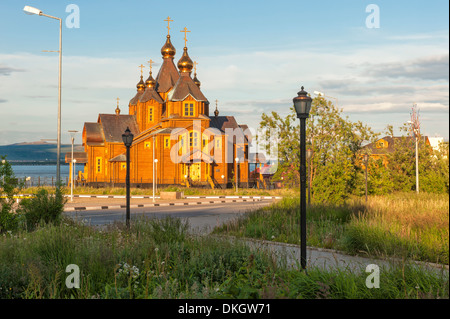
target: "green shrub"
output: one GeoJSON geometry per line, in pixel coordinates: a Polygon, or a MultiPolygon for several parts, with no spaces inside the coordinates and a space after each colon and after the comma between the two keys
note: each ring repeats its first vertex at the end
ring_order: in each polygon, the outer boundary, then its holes
{"type": "Polygon", "coordinates": [[[58,224],[61,220],[61,215],[64,210],[64,205],[67,200],[64,196],[61,188],[56,188],[55,194],[49,194],[47,189],[42,188],[38,190],[35,196],[31,198],[23,200],[20,204],[20,212],[25,216],[26,226],[29,231],[34,230],[38,224],[42,222],[46,224],[51,223],[58,224]]]}

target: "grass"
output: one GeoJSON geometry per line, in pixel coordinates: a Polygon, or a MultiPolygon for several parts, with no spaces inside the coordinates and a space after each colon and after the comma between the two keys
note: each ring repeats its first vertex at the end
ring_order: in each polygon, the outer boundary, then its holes
{"type": "Polygon", "coordinates": [[[266,252],[252,250],[238,241],[221,240],[210,236],[198,237],[189,235],[187,223],[179,219],[168,218],[164,219],[142,219],[131,223],[131,231],[127,231],[122,224],[116,224],[100,230],[66,219],[60,226],[42,225],[33,232],[6,233],[0,237],[0,298],[77,298],[81,299],[100,298],[191,298],[196,299],[209,298],[408,298],[449,298],[449,280],[439,274],[420,271],[406,264],[398,268],[382,270],[379,289],[368,289],[365,284],[367,274],[363,271],[357,274],[342,270],[328,271],[312,268],[307,273],[285,268],[266,252]],[[68,264],[78,264],[81,273],[80,288],[68,289],[65,284],[67,274],[65,270],[68,264]]]}
{"type": "MultiPolygon", "coordinates": [[[[384,196],[370,196],[367,206],[360,198],[354,198],[342,206],[314,204],[307,209],[307,231],[308,245],[318,247],[341,250],[353,254],[360,254],[372,256],[392,256],[444,264],[449,264],[449,199],[447,195],[398,193],[384,196]]],[[[298,198],[286,198],[279,202],[246,215],[239,219],[216,229],[215,233],[224,233],[239,237],[247,237],[288,243],[299,244],[299,207],[298,198]]]]}
{"type": "MultiPolygon", "coordinates": [[[[169,187],[158,188],[156,194],[159,195],[161,191],[177,191],[182,192],[186,195],[203,195],[207,196],[224,195],[263,196],[294,196],[298,194],[298,190],[292,189],[276,189],[270,190],[247,188],[241,188],[236,192],[234,188],[223,189],[197,188],[192,188],[173,186],[167,186],[169,187]]],[[[74,194],[83,195],[89,194],[90,195],[126,195],[126,189],[122,187],[123,188],[104,187],[106,188],[82,187],[76,187],[74,190],[74,194]]],[[[48,190],[51,194],[56,189],[49,186],[45,186],[43,187],[31,187],[21,190],[21,193],[28,194],[35,194],[38,190],[43,188],[48,190]]],[[[153,195],[152,189],[138,188],[131,188],[130,191],[131,195],[153,195]]],[[[70,194],[70,187],[63,187],[65,190],[65,194],[70,194]]]]}

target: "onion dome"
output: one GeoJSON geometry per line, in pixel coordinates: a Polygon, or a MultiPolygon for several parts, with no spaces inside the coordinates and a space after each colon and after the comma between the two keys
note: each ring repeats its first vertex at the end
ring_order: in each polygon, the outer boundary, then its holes
{"type": "Polygon", "coordinates": [[[136,86],[138,91],[143,91],[145,88],[145,84],[143,80],[143,76],[141,74],[140,79],[140,80],[136,86]]]}
{"type": "Polygon", "coordinates": [[[199,87],[200,87],[201,83],[196,76],[196,73],[194,73],[194,79],[193,80],[195,84],[199,87]]]}
{"type": "Polygon", "coordinates": [[[165,44],[164,45],[161,49],[161,53],[164,59],[165,58],[172,58],[175,56],[176,50],[172,44],[170,40],[170,35],[167,35],[167,39],[165,44]]]}
{"type": "Polygon", "coordinates": [[[145,86],[148,87],[154,87],[156,83],[155,79],[152,77],[152,73],[150,72],[149,76],[145,82],[145,86]]]}
{"type": "Polygon", "coordinates": [[[182,56],[178,62],[178,64],[177,65],[180,72],[185,72],[190,73],[192,70],[194,65],[187,52],[187,47],[184,47],[184,51],[182,56]]]}

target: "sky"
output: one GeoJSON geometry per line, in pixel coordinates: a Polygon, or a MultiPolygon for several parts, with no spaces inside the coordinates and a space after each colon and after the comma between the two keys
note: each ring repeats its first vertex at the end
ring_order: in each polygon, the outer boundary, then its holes
{"type": "Polygon", "coordinates": [[[75,144],[80,144],[84,122],[96,122],[99,113],[114,113],[118,97],[122,114],[128,113],[128,102],[135,95],[140,73],[139,64],[145,64],[144,81],[149,73],[148,60],[154,60],[152,76],[156,76],[162,61],[160,50],[166,40],[168,15],[173,21],[170,25],[171,40],[176,49],[175,64],[181,56],[184,45],[184,33],[179,32],[185,27],[192,32],[187,34],[188,55],[197,63],[197,76],[204,94],[210,102],[211,114],[217,99],[220,115],[234,115],[239,123],[258,128],[262,113],[276,112],[286,116],[301,85],[314,97],[317,90],[336,104],[350,120],[362,122],[383,135],[388,125],[393,125],[395,134],[400,135],[399,128],[410,119],[412,107],[415,103],[419,111],[422,135],[449,137],[449,5],[447,0],[419,1],[344,0],[300,1],[233,0],[221,1],[193,0],[150,1],[84,0],[59,1],[41,0],[0,0],[0,145],[56,139],[58,99],[58,53],[41,52],[45,50],[59,50],[59,21],[40,16],[24,14],[23,7],[27,5],[40,9],[43,13],[62,18],[63,32],[61,143],[70,144],[69,130],[78,130],[75,144]]]}

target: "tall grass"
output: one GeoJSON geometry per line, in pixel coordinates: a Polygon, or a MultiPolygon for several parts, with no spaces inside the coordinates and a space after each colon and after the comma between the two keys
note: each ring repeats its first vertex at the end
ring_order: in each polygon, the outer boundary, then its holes
{"type": "MultiPolygon", "coordinates": [[[[370,196],[367,204],[358,198],[353,199],[342,205],[320,204],[314,204],[307,208],[307,235],[308,245],[318,247],[328,248],[346,251],[353,254],[362,254],[374,256],[394,256],[438,263],[449,264],[449,200],[447,195],[398,193],[384,196],[370,196]]],[[[214,233],[226,233],[240,237],[247,237],[299,244],[300,232],[300,215],[298,198],[286,198],[279,202],[243,216],[239,219],[216,229],[214,233]]]]}
{"type": "Polygon", "coordinates": [[[366,274],[346,271],[325,271],[313,268],[309,269],[308,274],[284,268],[266,252],[252,250],[240,242],[207,237],[192,237],[187,231],[188,225],[180,219],[167,218],[162,220],[148,219],[133,221],[131,231],[127,231],[122,224],[111,225],[101,231],[67,220],[59,225],[42,225],[34,232],[20,232],[14,235],[8,233],[0,237],[0,298],[158,298],[396,298],[448,298],[448,277],[416,270],[410,267],[383,270],[379,289],[368,289],[365,285],[366,274]],[[69,289],[65,285],[66,273],[65,268],[69,263],[78,265],[81,272],[80,288],[69,289]]]}

